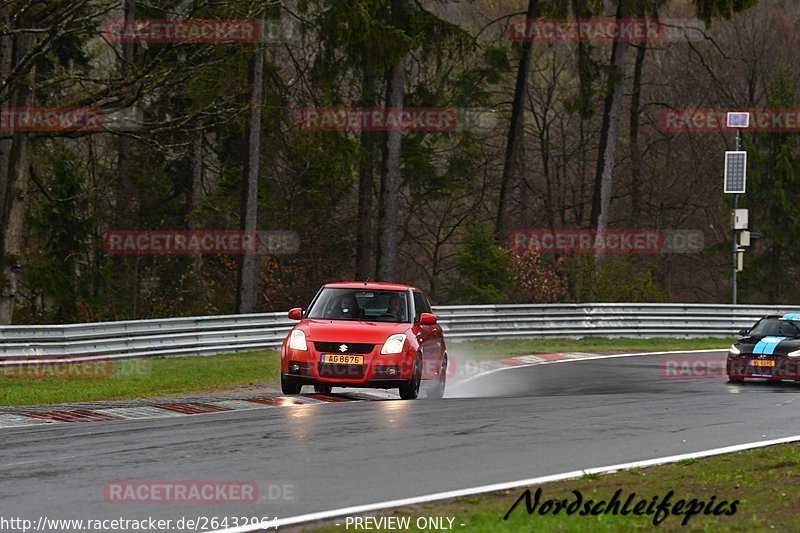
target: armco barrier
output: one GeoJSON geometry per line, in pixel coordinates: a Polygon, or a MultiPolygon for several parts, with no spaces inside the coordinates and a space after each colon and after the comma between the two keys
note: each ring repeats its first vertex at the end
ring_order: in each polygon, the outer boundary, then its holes
{"type": "MultiPolygon", "coordinates": [[[[294,322],[282,313],[273,313],[160,319],[62,325],[0,326],[0,365],[14,365],[52,360],[86,360],[178,355],[209,355],[218,353],[247,351],[278,347],[294,322]]],[[[733,337],[739,329],[751,326],[761,315],[797,310],[798,306],[745,306],[693,304],[530,304],[514,305],[441,306],[434,309],[449,341],[473,339],[601,336],[614,337],[733,337]]]]}

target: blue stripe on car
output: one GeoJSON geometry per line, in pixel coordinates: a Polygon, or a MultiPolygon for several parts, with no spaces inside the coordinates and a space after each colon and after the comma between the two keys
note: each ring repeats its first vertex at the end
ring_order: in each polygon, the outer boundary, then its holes
{"type": "Polygon", "coordinates": [[[755,345],[753,350],[753,354],[764,354],[769,355],[773,354],[776,347],[779,343],[786,339],[786,337],[776,337],[764,337],[755,345]]]}
{"type": "Polygon", "coordinates": [[[800,320],[800,313],[786,313],[788,314],[784,314],[782,318],[788,320],[800,320]]]}

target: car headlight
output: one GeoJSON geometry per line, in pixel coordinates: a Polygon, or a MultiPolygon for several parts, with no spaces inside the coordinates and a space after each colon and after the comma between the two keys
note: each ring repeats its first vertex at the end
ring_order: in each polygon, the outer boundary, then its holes
{"type": "Polygon", "coordinates": [[[290,336],[289,347],[295,350],[307,351],[306,337],[303,331],[295,329],[292,332],[290,336]]]}
{"type": "Polygon", "coordinates": [[[403,347],[406,340],[406,334],[394,334],[389,337],[385,343],[381,351],[381,354],[396,354],[402,352],[403,347]]]}
{"type": "Polygon", "coordinates": [[[736,355],[740,355],[741,352],[740,351],[735,345],[732,345],[729,350],[729,355],[736,356],[736,355]]]}
{"type": "Polygon", "coordinates": [[[788,353],[787,356],[790,357],[800,357],[800,349],[793,351],[788,353]]]}

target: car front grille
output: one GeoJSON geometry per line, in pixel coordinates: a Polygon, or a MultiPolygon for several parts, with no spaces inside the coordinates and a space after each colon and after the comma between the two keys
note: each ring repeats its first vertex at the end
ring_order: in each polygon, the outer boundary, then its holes
{"type": "Polygon", "coordinates": [[[374,344],[358,343],[328,342],[321,342],[315,341],[314,344],[316,350],[322,353],[336,353],[359,354],[366,354],[371,353],[375,345],[374,344]],[[346,349],[342,350],[342,346],[346,346],[346,349]]]}
{"type": "Polygon", "coordinates": [[[319,377],[333,378],[356,379],[360,379],[364,377],[366,369],[366,365],[355,365],[335,364],[319,363],[318,370],[319,377]]]}

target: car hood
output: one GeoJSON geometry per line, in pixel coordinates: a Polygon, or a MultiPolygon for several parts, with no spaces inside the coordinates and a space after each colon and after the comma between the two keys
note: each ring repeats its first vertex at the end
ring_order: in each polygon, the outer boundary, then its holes
{"type": "Polygon", "coordinates": [[[775,336],[768,336],[766,337],[745,337],[740,339],[735,344],[742,354],[771,355],[785,355],[796,350],[800,350],[800,338],[775,336]]]}
{"type": "Polygon", "coordinates": [[[366,322],[357,321],[309,319],[300,323],[296,328],[303,330],[308,341],[348,342],[355,343],[383,344],[390,335],[398,333],[406,333],[412,325],[407,323],[366,322]]]}

